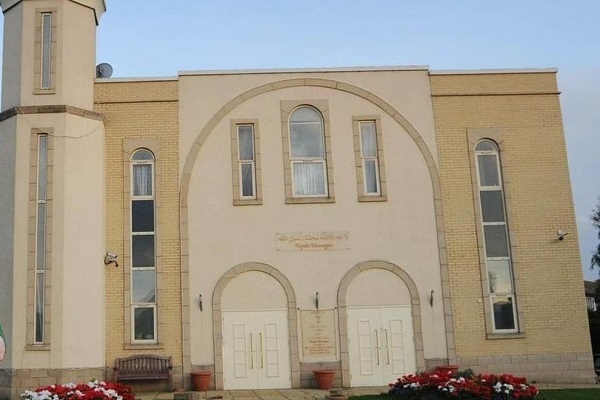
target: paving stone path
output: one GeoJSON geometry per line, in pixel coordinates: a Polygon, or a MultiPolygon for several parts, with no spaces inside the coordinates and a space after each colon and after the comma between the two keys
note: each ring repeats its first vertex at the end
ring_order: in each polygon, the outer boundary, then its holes
{"type": "MultiPolygon", "coordinates": [[[[329,392],[315,389],[279,389],[275,390],[242,390],[197,392],[200,399],[207,400],[323,400],[329,392]]],[[[387,392],[388,387],[370,387],[368,388],[355,388],[342,390],[344,395],[358,395],[379,394],[383,392],[387,392]]],[[[150,392],[144,393],[136,394],[136,399],[141,400],[172,400],[174,397],[174,393],[165,393],[150,392]]]]}

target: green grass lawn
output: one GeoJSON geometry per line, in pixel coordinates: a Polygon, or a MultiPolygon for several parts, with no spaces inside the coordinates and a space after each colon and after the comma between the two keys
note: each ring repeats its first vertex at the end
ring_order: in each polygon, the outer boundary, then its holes
{"type": "MultiPolygon", "coordinates": [[[[600,388],[595,388],[591,389],[567,389],[545,390],[541,390],[537,398],[539,400],[600,400],[600,388]]],[[[353,396],[349,398],[352,400],[389,400],[394,399],[394,397],[382,395],[368,395],[364,396],[353,396]]]]}

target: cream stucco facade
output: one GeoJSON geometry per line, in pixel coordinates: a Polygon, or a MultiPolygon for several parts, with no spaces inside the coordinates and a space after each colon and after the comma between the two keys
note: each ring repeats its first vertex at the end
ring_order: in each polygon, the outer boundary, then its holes
{"type": "Polygon", "coordinates": [[[105,10],[104,1],[17,0],[1,2],[5,17],[5,57],[0,125],[0,208],[0,315],[9,345],[8,357],[0,363],[0,396],[35,386],[96,377],[112,379],[115,359],[142,353],[172,356],[175,387],[189,387],[190,371],[211,370],[214,388],[292,388],[313,386],[312,369],[335,369],[337,386],[384,386],[398,376],[452,363],[481,372],[510,372],[543,382],[593,382],[592,360],[581,291],[577,237],[556,240],[556,230],[576,231],[555,70],[431,71],[426,67],[181,72],[177,77],[149,79],[93,79],[95,28],[105,10]],[[557,201],[547,201],[550,189],[557,201]]]}

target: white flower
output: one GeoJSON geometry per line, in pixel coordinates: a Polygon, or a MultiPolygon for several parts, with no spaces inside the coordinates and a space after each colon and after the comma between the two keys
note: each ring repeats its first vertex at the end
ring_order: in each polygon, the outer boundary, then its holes
{"type": "Polygon", "coordinates": [[[21,397],[24,399],[33,399],[35,395],[35,393],[33,391],[27,390],[21,394],[21,397]]]}

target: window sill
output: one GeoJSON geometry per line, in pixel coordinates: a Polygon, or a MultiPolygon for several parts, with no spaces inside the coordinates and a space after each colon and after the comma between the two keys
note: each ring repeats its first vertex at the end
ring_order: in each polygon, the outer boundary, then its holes
{"type": "Polygon", "coordinates": [[[316,204],[331,203],[335,203],[335,198],[333,197],[300,197],[296,198],[286,198],[286,204],[316,204]]]}
{"type": "Polygon", "coordinates": [[[246,199],[248,200],[240,199],[234,199],[233,201],[233,205],[236,206],[258,205],[262,205],[263,203],[262,199],[246,199]]]}
{"type": "Polygon", "coordinates": [[[124,350],[163,350],[164,348],[164,344],[162,343],[159,343],[155,344],[124,344],[123,347],[124,350]]]}
{"type": "Polygon", "coordinates": [[[51,89],[34,89],[33,94],[36,95],[47,95],[56,94],[56,90],[53,88],[49,88],[51,89]]]}
{"type": "Polygon", "coordinates": [[[489,331],[486,335],[486,339],[491,340],[515,339],[521,339],[526,338],[526,336],[525,332],[507,333],[501,334],[503,333],[489,333],[489,331]]]}
{"type": "Polygon", "coordinates": [[[50,351],[50,345],[48,344],[41,344],[37,345],[33,344],[29,344],[27,345],[26,346],[26,351],[50,351]]]}
{"type": "Polygon", "coordinates": [[[366,196],[362,195],[364,196],[358,196],[358,201],[361,202],[385,202],[388,200],[387,195],[373,196],[366,196]]]}

